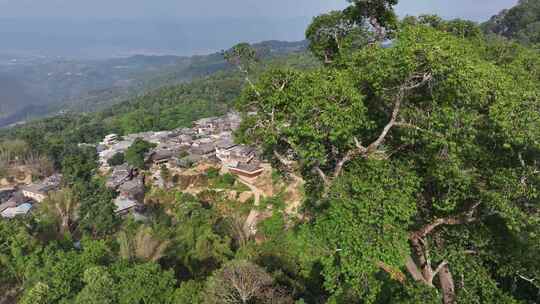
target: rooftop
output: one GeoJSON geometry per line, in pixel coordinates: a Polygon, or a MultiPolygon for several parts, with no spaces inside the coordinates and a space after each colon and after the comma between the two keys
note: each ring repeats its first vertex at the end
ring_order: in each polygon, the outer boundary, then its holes
{"type": "Polygon", "coordinates": [[[1,212],[1,216],[5,218],[13,218],[19,215],[26,215],[33,207],[33,205],[29,203],[25,203],[15,207],[7,208],[1,212]]]}
{"type": "Polygon", "coordinates": [[[261,168],[259,164],[253,164],[239,163],[234,167],[231,169],[237,169],[237,170],[249,173],[254,173],[264,169],[262,168],[261,168]]]}
{"type": "Polygon", "coordinates": [[[192,149],[190,149],[190,153],[192,154],[201,155],[205,155],[211,153],[215,151],[215,147],[212,143],[208,143],[206,144],[202,144],[196,147],[192,147],[192,149]]]}
{"type": "Polygon", "coordinates": [[[114,203],[116,207],[115,212],[118,213],[128,210],[137,206],[137,202],[134,200],[130,198],[123,196],[118,196],[114,201],[114,203]]]}

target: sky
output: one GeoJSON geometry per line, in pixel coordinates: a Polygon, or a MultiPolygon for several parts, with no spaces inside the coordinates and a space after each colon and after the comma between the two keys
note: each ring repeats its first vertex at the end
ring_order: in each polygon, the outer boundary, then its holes
{"type": "MultiPolygon", "coordinates": [[[[0,0],[0,54],[27,52],[60,55],[85,55],[106,56],[137,53],[161,53],[186,55],[206,53],[226,48],[240,41],[255,42],[267,40],[303,40],[304,32],[312,17],[331,10],[345,8],[347,0],[0,0]]],[[[400,16],[429,13],[448,18],[460,17],[477,21],[484,21],[501,10],[513,6],[518,0],[401,0],[396,9],[400,16]]]]}
{"type": "MultiPolygon", "coordinates": [[[[116,18],[130,19],[139,18],[155,18],[159,17],[172,18],[251,17],[284,18],[307,17],[316,15],[329,10],[346,6],[346,0],[204,0],[63,0],[0,0],[0,18],[34,17],[51,18],[116,18]]],[[[517,0],[401,0],[397,10],[401,14],[435,13],[449,17],[467,17],[477,19],[485,19],[504,8],[512,6],[517,0]]]]}

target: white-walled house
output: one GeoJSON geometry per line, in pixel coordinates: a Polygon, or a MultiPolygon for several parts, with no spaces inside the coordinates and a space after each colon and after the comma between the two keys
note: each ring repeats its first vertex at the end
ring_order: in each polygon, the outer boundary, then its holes
{"type": "Polygon", "coordinates": [[[14,218],[18,216],[23,216],[29,213],[30,211],[33,207],[33,205],[29,203],[25,203],[18,206],[8,208],[2,211],[0,214],[3,218],[14,218]]]}

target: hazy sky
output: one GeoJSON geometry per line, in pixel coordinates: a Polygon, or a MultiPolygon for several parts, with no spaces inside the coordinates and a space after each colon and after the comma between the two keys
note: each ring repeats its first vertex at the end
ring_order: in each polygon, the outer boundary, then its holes
{"type": "MultiPolygon", "coordinates": [[[[52,55],[106,57],[114,55],[141,54],[180,54],[185,55],[207,53],[226,48],[240,41],[253,42],[268,40],[282,40],[295,41],[304,39],[304,32],[312,17],[334,9],[341,9],[348,5],[346,0],[0,0],[0,54],[48,54],[52,55]]],[[[460,17],[480,21],[486,20],[501,10],[513,6],[518,0],[401,0],[397,8],[399,15],[437,14],[446,18],[460,17]]]]}
{"type": "MultiPolygon", "coordinates": [[[[325,11],[346,6],[346,0],[0,0],[0,18],[37,17],[104,18],[123,18],[121,19],[172,17],[179,18],[238,17],[256,16],[273,18],[280,17],[302,17],[313,16],[325,11]]],[[[485,19],[504,8],[512,6],[517,0],[402,0],[398,8],[399,15],[425,13],[429,12],[448,17],[465,17],[477,19],[485,19]]]]}

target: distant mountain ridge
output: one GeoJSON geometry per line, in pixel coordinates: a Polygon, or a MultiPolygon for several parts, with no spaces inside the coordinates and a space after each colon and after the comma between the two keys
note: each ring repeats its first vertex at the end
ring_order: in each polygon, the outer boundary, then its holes
{"type": "MultiPolygon", "coordinates": [[[[0,128],[20,121],[66,110],[78,112],[89,112],[99,110],[152,89],[184,82],[230,68],[223,58],[222,53],[217,53],[187,57],[170,55],[158,56],[136,55],[131,57],[102,60],[73,60],[58,58],[38,58],[12,62],[4,60],[4,64],[0,64],[0,128]]],[[[295,42],[266,41],[253,45],[263,57],[274,57],[296,52],[304,52],[308,46],[306,41],[295,42]]]]}
{"type": "Polygon", "coordinates": [[[0,18],[0,41],[2,41],[1,53],[19,54],[23,53],[36,55],[102,59],[119,56],[128,56],[137,54],[152,55],[171,54],[185,56],[208,54],[230,46],[240,41],[255,42],[275,39],[285,41],[296,41],[304,38],[303,34],[312,17],[274,18],[240,17],[205,18],[201,17],[196,18],[126,19],[95,18],[79,20],[75,18],[13,18],[0,18]]]}

